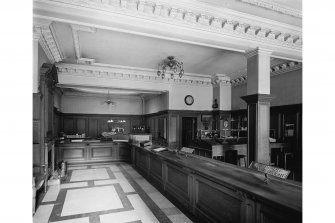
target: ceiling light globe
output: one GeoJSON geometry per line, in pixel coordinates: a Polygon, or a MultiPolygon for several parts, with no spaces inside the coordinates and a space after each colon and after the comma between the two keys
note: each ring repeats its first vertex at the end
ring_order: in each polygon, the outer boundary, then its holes
{"type": "Polygon", "coordinates": [[[157,75],[160,76],[161,75],[161,71],[157,71],[157,75]]]}

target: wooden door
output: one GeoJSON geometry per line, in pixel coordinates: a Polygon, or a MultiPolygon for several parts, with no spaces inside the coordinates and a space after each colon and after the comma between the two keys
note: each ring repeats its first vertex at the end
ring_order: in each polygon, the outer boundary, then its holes
{"type": "Polygon", "coordinates": [[[188,146],[196,139],[197,127],[197,118],[195,117],[183,117],[182,120],[182,146],[188,146]]]}

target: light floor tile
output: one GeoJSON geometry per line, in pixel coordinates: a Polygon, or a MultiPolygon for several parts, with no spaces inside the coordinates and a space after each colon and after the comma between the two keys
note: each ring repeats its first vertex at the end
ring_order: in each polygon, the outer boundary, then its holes
{"type": "Polygon", "coordinates": [[[131,165],[127,164],[121,164],[121,167],[126,170],[134,170],[131,165]]]}
{"type": "Polygon", "coordinates": [[[183,213],[179,210],[179,209],[175,207],[170,207],[172,208],[163,208],[162,210],[167,216],[171,215],[175,215],[183,213]]]}
{"type": "Polygon", "coordinates": [[[68,190],[66,196],[61,216],[65,216],[79,214],[108,210],[114,209],[123,208],[122,203],[113,185],[109,186],[77,189],[68,190]]]}
{"type": "Polygon", "coordinates": [[[119,172],[115,172],[114,175],[116,179],[125,179],[124,175],[122,174],[124,173],[119,172]]]}
{"type": "Polygon", "coordinates": [[[109,179],[109,176],[106,170],[107,169],[102,168],[100,169],[95,169],[77,170],[73,170],[70,182],[77,181],[81,181],[94,180],[105,179],[109,179]]]}
{"type": "Polygon", "coordinates": [[[70,166],[66,169],[71,170],[75,170],[82,169],[86,169],[89,167],[87,166],[70,166]]]}
{"type": "Polygon", "coordinates": [[[128,174],[134,179],[138,179],[143,178],[141,175],[134,170],[127,170],[128,174]]]}
{"type": "Polygon", "coordinates": [[[155,222],[159,223],[159,222],[156,217],[155,217],[151,211],[146,205],[143,200],[142,200],[138,194],[133,194],[127,196],[130,202],[136,211],[142,222],[142,223],[151,222],[155,222]]]}
{"type": "Polygon", "coordinates": [[[87,187],[88,185],[88,183],[86,182],[80,182],[76,183],[71,183],[61,184],[61,189],[71,188],[80,187],[87,187]]]}
{"type": "Polygon", "coordinates": [[[57,198],[60,190],[61,189],[60,185],[57,185],[53,186],[49,186],[47,192],[44,197],[42,201],[43,202],[47,202],[56,201],[57,198]]]}
{"type": "Polygon", "coordinates": [[[47,205],[40,205],[37,210],[34,216],[33,217],[33,223],[44,223],[48,222],[49,219],[54,206],[54,204],[49,204],[47,205]]]}
{"type": "Polygon", "coordinates": [[[115,179],[107,179],[109,180],[104,180],[94,181],[94,185],[101,185],[114,184],[119,182],[115,179]]]}
{"type": "Polygon", "coordinates": [[[140,220],[138,214],[137,216],[137,212],[134,210],[130,211],[120,212],[115,213],[100,215],[100,223],[124,223],[129,222],[136,221],[140,220]]]}
{"type": "Polygon", "coordinates": [[[139,196],[140,195],[134,194],[136,195],[128,195],[128,198],[134,208],[135,209],[131,211],[112,213],[110,214],[100,215],[100,222],[103,223],[122,223],[134,221],[139,221],[139,220],[143,223],[156,223],[160,222],[157,219],[143,201],[139,196]]]}
{"type": "Polygon", "coordinates": [[[112,172],[120,172],[120,170],[118,166],[114,165],[113,165],[108,168],[110,168],[112,172]]]}
{"type": "Polygon", "coordinates": [[[192,221],[183,214],[179,214],[177,215],[173,215],[167,217],[174,223],[192,223],[192,221]]]}
{"type": "Polygon", "coordinates": [[[141,179],[135,179],[135,180],[142,189],[148,194],[156,192],[158,192],[156,188],[155,188],[143,178],[139,178],[141,179]]]}
{"type": "Polygon", "coordinates": [[[53,222],[51,223],[89,223],[89,218],[87,217],[83,218],[80,218],[65,220],[53,222]]]}
{"type": "Polygon", "coordinates": [[[109,164],[102,164],[100,165],[91,165],[91,168],[99,168],[110,167],[113,165],[109,164]]]}
{"type": "Polygon", "coordinates": [[[134,189],[126,179],[118,179],[118,181],[121,187],[125,193],[134,192],[136,191],[134,189]]]}
{"type": "Polygon", "coordinates": [[[156,203],[156,205],[161,209],[166,208],[170,208],[174,207],[174,205],[160,193],[158,192],[154,192],[156,193],[151,193],[147,195],[156,203]]]}

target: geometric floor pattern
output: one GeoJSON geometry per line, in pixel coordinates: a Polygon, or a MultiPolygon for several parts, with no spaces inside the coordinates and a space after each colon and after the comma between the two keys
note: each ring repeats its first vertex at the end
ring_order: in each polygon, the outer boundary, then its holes
{"type": "Polygon", "coordinates": [[[167,223],[171,222],[176,223],[184,222],[188,223],[192,221],[186,216],[135,170],[127,163],[117,162],[119,163],[73,166],[69,167],[66,181],[60,185],[56,186],[50,186],[35,214],[33,218],[33,223],[45,223],[49,222],[60,223],[131,223],[157,223],[155,222],[167,223]]]}

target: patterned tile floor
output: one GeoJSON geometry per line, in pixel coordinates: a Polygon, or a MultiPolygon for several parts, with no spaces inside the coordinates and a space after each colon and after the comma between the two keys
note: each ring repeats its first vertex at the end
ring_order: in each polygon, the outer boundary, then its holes
{"type": "Polygon", "coordinates": [[[33,223],[45,223],[49,222],[62,223],[114,223],[130,222],[134,223],[169,222],[193,222],[185,215],[166,198],[154,187],[132,168],[132,166],[126,163],[111,163],[113,164],[95,165],[86,165],[69,167],[67,180],[59,186],[50,186],[35,214],[33,218],[33,223]]]}

